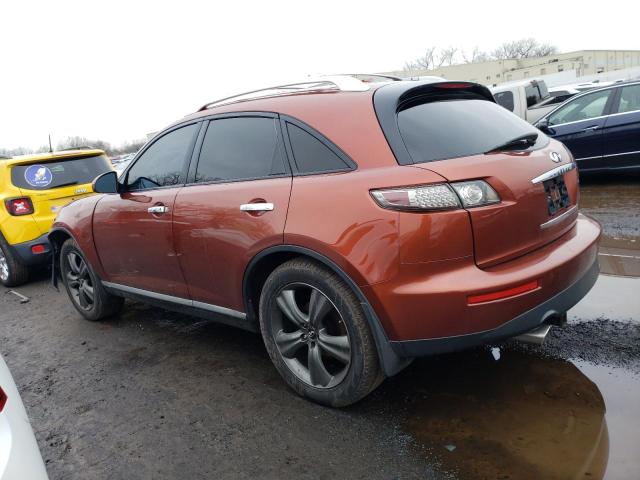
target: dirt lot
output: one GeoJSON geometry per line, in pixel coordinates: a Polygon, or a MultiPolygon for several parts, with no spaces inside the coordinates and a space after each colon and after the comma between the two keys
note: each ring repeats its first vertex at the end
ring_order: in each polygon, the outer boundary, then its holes
{"type": "Polygon", "coordinates": [[[274,370],[257,335],[129,301],[123,316],[101,323],[82,321],[64,294],[50,289],[46,272],[18,291],[31,299],[23,305],[16,296],[0,288],[0,349],[16,378],[52,479],[167,478],[603,478],[640,478],[640,279],[634,278],[640,223],[640,183],[584,183],[582,205],[605,225],[605,240],[612,242],[607,268],[618,276],[602,275],[593,291],[570,313],[568,326],[554,329],[543,349],[514,344],[419,360],[360,403],[345,410],[330,410],[293,396],[274,370]],[[628,192],[620,214],[614,208],[617,192],[628,192]]]}

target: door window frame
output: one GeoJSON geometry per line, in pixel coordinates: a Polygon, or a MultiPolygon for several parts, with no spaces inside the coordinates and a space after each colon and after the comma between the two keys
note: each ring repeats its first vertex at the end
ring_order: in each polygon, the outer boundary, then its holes
{"type": "Polygon", "coordinates": [[[184,186],[188,177],[189,168],[197,142],[203,130],[203,124],[202,119],[198,118],[190,121],[174,125],[156,135],[137,153],[132,161],[122,173],[118,181],[122,187],[122,192],[139,192],[175,188],[184,186]],[[128,180],[130,169],[140,160],[147,150],[163,137],[181,128],[196,124],[194,125],[198,125],[196,132],[191,140],[183,161],[183,170],[184,180],[178,184],[155,187],[143,189],[132,190],[128,189],[128,180]]]}
{"type": "Polygon", "coordinates": [[[210,115],[198,118],[203,124],[197,137],[194,147],[187,176],[186,186],[230,183],[290,177],[320,175],[335,173],[342,173],[357,170],[358,165],[345,153],[325,136],[304,122],[294,117],[274,112],[244,111],[246,112],[232,112],[210,115]],[[277,175],[268,175],[259,177],[236,179],[231,180],[227,179],[205,182],[195,182],[196,173],[207,128],[211,121],[228,118],[239,118],[241,117],[259,117],[275,119],[276,129],[280,146],[283,150],[285,173],[277,175]],[[300,128],[321,142],[342,160],[345,164],[345,168],[312,172],[301,172],[296,165],[286,123],[290,123],[300,128]]]}
{"type": "Polygon", "coordinates": [[[201,128],[194,147],[186,179],[185,185],[191,186],[196,185],[204,185],[229,183],[280,178],[291,177],[292,173],[289,158],[288,160],[280,123],[278,120],[279,114],[271,112],[233,112],[231,113],[222,113],[201,118],[203,124],[201,128]],[[196,182],[196,174],[207,130],[210,124],[215,121],[230,118],[264,118],[273,119],[276,130],[277,137],[277,141],[281,150],[283,159],[283,164],[285,171],[281,174],[267,175],[256,177],[233,179],[226,179],[201,182],[196,182]]]}
{"type": "Polygon", "coordinates": [[[601,90],[591,91],[586,92],[584,95],[576,95],[547,114],[544,118],[548,119],[556,112],[562,108],[568,107],[573,102],[584,96],[602,91],[612,90],[606,103],[602,115],[595,117],[556,124],[549,124],[549,127],[554,128],[561,126],[575,124],[584,122],[593,121],[607,117],[615,113],[613,111],[615,105],[614,100],[619,96],[619,92],[615,90],[619,87],[609,88],[601,90]]]}
{"type": "Polygon", "coordinates": [[[636,86],[640,87],[640,83],[632,83],[634,84],[621,85],[616,88],[616,92],[614,101],[610,115],[622,115],[636,113],[640,112],[640,109],[631,110],[622,112],[619,111],[620,101],[622,94],[623,88],[628,87],[636,86]]]}

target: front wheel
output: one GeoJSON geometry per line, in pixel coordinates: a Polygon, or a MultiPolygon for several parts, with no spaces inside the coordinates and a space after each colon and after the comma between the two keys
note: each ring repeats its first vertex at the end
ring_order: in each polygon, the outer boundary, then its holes
{"type": "Polygon", "coordinates": [[[60,270],[65,288],[73,305],[85,319],[93,321],[101,320],[119,312],[123,305],[124,299],[108,293],[85,259],[79,248],[73,239],[68,239],[62,246],[60,253],[60,270]]]}
{"type": "Polygon", "coordinates": [[[357,298],[350,288],[334,273],[308,259],[294,259],[278,267],[268,278],[262,290],[260,302],[260,326],[265,345],[272,361],[287,384],[299,394],[321,404],[337,407],[345,406],[356,402],[376,388],[383,378],[373,337],[357,298]]]}

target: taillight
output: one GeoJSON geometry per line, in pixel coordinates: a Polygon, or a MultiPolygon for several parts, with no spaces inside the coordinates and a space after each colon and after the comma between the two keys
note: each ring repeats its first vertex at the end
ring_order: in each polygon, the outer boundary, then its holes
{"type": "Polygon", "coordinates": [[[7,396],[0,386],[0,412],[2,412],[7,400],[7,396]]]}
{"type": "Polygon", "coordinates": [[[437,184],[387,189],[372,190],[371,195],[381,207],[389,209],[427,211],[476,207],[499,202],[500,198],[489,184],[481,180],[474,180],[447,184],[437,184]]]}
{"type": "Polygon", "coordinates": [[[18,216],[32,214],[34,211],[32,203],[29,197],[21,197],[19,198],[14,198],[5,200],[5,206],[9,214],[14,216],[18,216]]]}

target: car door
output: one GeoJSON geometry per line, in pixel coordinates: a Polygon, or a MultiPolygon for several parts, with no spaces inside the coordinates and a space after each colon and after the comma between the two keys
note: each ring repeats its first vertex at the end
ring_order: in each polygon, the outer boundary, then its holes
{"type": "Polygon", "coordinates": [[[125,286],[188,299],[188,291],[175,251],[172,223],[173,212],[176,195],[185,183],[190,157],[200,125],[193,123],[170,130],[144,149],[124,175],[123,193],[104,196],[97,204],[93,220],[94,239],[99,257],[107,276],[105,280],[125,286]]]}
{"type": "Polygon", "coordinates": [[[640,84],[618,87],[619,93],[615,100],[613,112],[606,120],[603,137],[604,141],[604,154],[600,168],[605,169],[613,169],[636,168],[640,167],[640,84]]]}
{"type": "Polygon", "coordinates": [[[549,126],[545,133],[564,143],[571,152],[576,160],[580,169],[586,170],[597,167],[603,155],[603,140],[602,133],[606,118],[605,116],[611,107],[613,88],[594,92],[580,96],[563,105],[548,116],[548,122],[549,126]]]}
{"type": "Polygon", "coordinates": [[[269,114],[241,115],[211,119],[206,128],[206,132],[202,137],[198,162],[190,174],[190,183],[177,194],[174,213],[174,233],[176,237],[176,251],[195,306],[215,311],[222,307],[243,312],[242,283],[246,266],[256,253],[265,248],[282,243],[292,181],[277,117],[269,114]]]}

